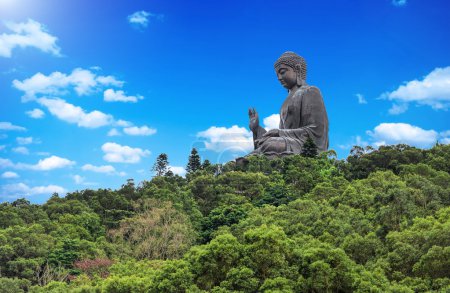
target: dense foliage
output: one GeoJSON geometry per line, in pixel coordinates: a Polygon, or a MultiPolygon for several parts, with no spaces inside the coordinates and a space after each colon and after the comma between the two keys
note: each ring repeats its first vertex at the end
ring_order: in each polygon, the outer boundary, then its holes
{"type": "Polygon", "coordinates": [[[437,145],[427,151],[402,145],[381,147],[377,149],[354,147],[346,160],[337,160],[333,151],[315,156],[296,156],[269,160],[263,157],[251,157],[247,165],[201,163],[195,153],[191,156],[189,173],[183,178],[166,171],[167,156],[159,157],[155,169],[159,175],[136,186],[132,178],[118,190],[103,189],[72,192],[62,198],[55,194],[43,205],[35,205],[24,199],[0,204],[0,292],[431,292],[449,292],[450,285],[450,145],[437,145]]]}

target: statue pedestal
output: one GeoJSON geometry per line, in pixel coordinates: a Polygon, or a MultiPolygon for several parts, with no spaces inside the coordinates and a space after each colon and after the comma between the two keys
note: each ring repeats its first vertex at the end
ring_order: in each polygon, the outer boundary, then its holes
{"type": "Polygon", "coordinates": [[[235,159],[236,163],[236,166],[239,167],[246,167],[248,165],[249,161],[247,158],[243,157],[240,157],[235,159]]]}

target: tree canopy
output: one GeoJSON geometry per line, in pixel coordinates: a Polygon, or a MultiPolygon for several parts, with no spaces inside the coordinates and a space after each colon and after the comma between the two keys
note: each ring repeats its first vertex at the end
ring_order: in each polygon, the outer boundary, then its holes
{"type": "Polygon", "coordinates": [[[309,155],[270,159],[260,156],[250,157],[247,166],[238,166],[233,162],[221,165],[201,161],[194,148],[189,158],[187,178],[168,173],[168,156],[162,153],[155,164],[156,176],[137,184],[130,178],[118,189],[81,190],[69,193],[64,197],[54,194],[44,205],[36,205],[25,199],[0,204],[0,292],[448,292],[450,288],[450,145],[437,145],[427,150],[401,145],[372,148],[354,147],[346,160],[338,160],[332,152],[309,155]]]}

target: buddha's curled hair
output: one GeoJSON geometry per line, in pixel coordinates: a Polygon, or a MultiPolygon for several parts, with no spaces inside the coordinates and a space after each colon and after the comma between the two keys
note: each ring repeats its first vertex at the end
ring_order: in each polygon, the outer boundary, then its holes
{"type": "Polygon", "coordinates": [[[275,63],[274,65],[275,71],[282,64],[284,64],[294,69],[297,73],[298,74],[300,74],[302,80],[306,81],[307,71],[307,66],[306,62],[304,58],[291,51],[287,51],[281,55],[275,63]]]}

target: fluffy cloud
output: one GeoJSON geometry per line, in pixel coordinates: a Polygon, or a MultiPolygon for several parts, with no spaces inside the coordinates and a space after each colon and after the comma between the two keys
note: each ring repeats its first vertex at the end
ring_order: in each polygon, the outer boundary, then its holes
{"type": "Polygon", "coordinates": [[[29,154],[29,150],[25,147],[15,147],[17,148],[13,148],[12,151],[16,153],[21,154],[27,155],[29,154]]]}
{"type": "Polygon", "coordinates": [[[358,104],[367,104],[367,102],[364,96],[363,95],[358,93],[359,94],[354,95],[356,96],[358,100],[358,104]]]}
{"type": "Polygon", "coordinates": [[[0,167],[6,168],[23,169],[41,171],[47,171],[55,169],[63,168],[73,166],[76,162],[63,158],[56,156],[51,156],[44,159],[39,160],[38,163],[34,164],[18,163],[16,164],[7,159],[0,158],[0,167]]]}
{"type": "Polygon", "coordinates": [[[8,179],[19,178],[19,175],[17,173],[9,171],[5,172],[1,175],[1,178],[8,179]]]}
{"type": "Polygon", "coordinates": [[[158,131],[156,129],[150,128],[146,126],[139,127],[133,126],[135,127],[128,127],[123,129],[124,132],[129,135],[138,136],[149,136],[154,134],[158,131]]]}
{"type": "Polygon", "coordinates": [[[98,173],[102,173],[111,174],[115,173],[116,171],[114,167],[110,165],[96,166],[95,166],[91,164],[86,164],[80,168],[84,171],[90,171],[98,173]]]}
{"type": "Polygon", "coordinates": [[[22,164],[25,168],[40,171],[46,171],[63,168],[68,167],[69,167],[75,164],[75,162],[67,159],[56,156],[52,156],[47,158],[39,160],[37,164],[33,165],[26,165],[22,164]]]}
{"type": "Polygon", "coordinates": [[[389,114],[393,115],[397,115],[403,113],[407,111],[409,107],[407,103],[402,103],[404,104],[393,104],[391,108],[388,111],[389,114]]]}
{"type": "Polygon", "coordinates": [[[15,131],[25,131],[26,129],[26,128],[19,126],[13,125],[12,123],[8,122],[0,122],[0,130],[15,131]]]}
{"type": "MultiPolygon", "coordinates": [[[[150,128],[146,126],[138,127],[133,126],[131,122],[123,120],[118,120],[116,121],[112,115],[96,110],[89,112],[86,111],[82,108],[59,98],[48,98],[44,97],[36,100],[42,106],[46,107],[51,114],[61,120],[73,124],[75,124],[80,127],[91,128],[96,128],[108,125],[124,127],[124,132],[130,135],[151,135],[156,133],[156,129],[150,128]]],[[[116,136],[121,134],[117,129],[113,129],[108,132],[108,136],[116,136]]],[[[4,128],[9,128],[11,129],[18,126],[13,126],[8,122],[2,122],[5,123],[4,128]]]]}
{"type": "Polygon", "coordinates": [[[128,16],[128,19],[129,23],[140,27],[147,27],[148,25],[149,19],[148,19],[151,14],[148,12],[141,10],[143,11],[138,11],[128,16]]]}
{"type": "Polygon", "coordinates": [[[237,151],[248,152],[253,150],[253,136],[251,132],[245,128],[234,125],[230,128],[222,127],[217,127],[213,126],[206,130],[201,132],[197,133],[197,138],[205,139],[205,148],[212,151],[221,152],[229,150],[232,151],[237,151]]]}
{"type": "Polygon", "coordinates": [[[50,195],[54,193],[63,194],[67,192],[63,187],[55,185],[39,186],[34,187],[30,187],[22,182],[17,184],[9,184],[2,186],[2,193],[6,195],[10,198],[15,198],[25,196],[30,196],[35,195],[46,194],[50,195]]]}
{"type": "Polygon", "coordinates": [[[185,168],[180,166],[170,166],[168,167],[170,171],[171,171],[175,174],[181,176],[185,176],[186,172],[185,168]]]}
{"type": "Polygon", "coordinates": [[[37,119],[43,118],[45,115],[45,113],[41,110],[37,108],[34,109],[26,112],[27,115],[32,118],[37,119]]]}
{"type": "Polygon", "coordinates": [[[143,96],[138,95],[136,96],[126,96],[123,90],[114,91],[113,89],[108,89],[104,91],[104,101],[109,102],[130,102],[135,103],[139,100],[143,100],[143,96]]]}
{"type": "Polygon", "coordinates": [[[439,134],[434,130],[425,130],[419,127],[415,126],[405,123],[382,123],[375,127],[373,131],[367,131],[367,134],[371,136],[374,141],[374,144],[377,146],[389,144],[399,144],[401,143],[423,148],[426,147],[431,147],[438,140],[439,134]]]}
{"type": "Polygon", "coordinates": [[[32,144],[33,142],[33,137],[17,137],[16,139],[18,143],[19,144],[23,145],[32,144]]]}
{"type": "Polygon", "coordinates": [[[399,7],[404,6],[407,4],[407,0],[392,0],[392,4],[395,6],[399,7]]]}
{"type": "Polygon", "coordinates": [[[16,167],[14,163],[11,162],[11,160],[7,159],[0,158],[0,167],[5,168],[12,168],[16,167]]]}
{"type": "Polygon", "coordinates": [[[103,126],[108,125],[113,123],[113,118],[111,115],[95,110],[91,112],[85,112],[82,108],[69,103],[61,99],[40,98],[38,101],[41,105],[46,107],[50,113],[60,119],[69,123],[76,124],[81,127],[92,128],[97,128],[103,126]]]}
{"type": "Polygon", "coordinates": [[[121,134],[116,128],[112,128],[114,129],[109,130],[107,134],[107,136],[120,136],[121,134]]]}
{"type": "Polygon", "coordinates": [[[114,123],[115,126],[126,127],[130,127],[134,124],[128,121],[123,120],[119,120],[114,123]]]}
{"type": "Polygon", "coordinates": [[[146,150],[142,150],[141,148],[132,148],[128,146],[123,146],[116,143],[109,142],[102,145],[102,149],[105,154],[103,157],[104,160],[108,162],[123,163],[136,163],[140,162],[141,158],[150,155],[150,151],[146,150]]]}
{"type": "Polygon", "coordinates": [[[365,147],[369,145],[369,144],[367,141],[363,140],[361,136],[351,137],[351,142],[347,144],[342,144],[338,145],[339,148],[344,149],[344,150],[349,149],[356,145],[357,146],[365,147]]]}
{"type": "Polygon", "coordinates": [[[444,131],[440,133],[439,132],[440,141],[439,139],[440,143],[445,144],[450,144],[450,130],[446,130],[448,131],[444,131]]]}
{"type": "Polygon", "coordinates": [[[73,178],[75,183],[78,184],[82,184],[85,180],[85,178],[79,175],[75,175],[71,178],[73,178]]]}
{"type": "Polygon", "coordinates": [[[35,100],[37,94],[52,95],[62,95],[67,94],[69,89],[73,88],[78,95],[80,96],[89,94],[98,89],[104,86],[122,86],[124,82],[118,80],[112,76],[98,76],[94,73],[88,70],[80,68],[75,68],[69,75],[59,72],[54,72],[47,76],[41,73],[40,72],[29,78],[22,81],[16,80],[13,81],[13,86],[17,89],[24,92],[23,101],[35,100]]]}
{"type": "Polygon", "coordinates": [[[273,129],[277,129],[279,128],[280,120],[280,115],[278,114],[273,114],[263,119],[264,128],[267,130],[273,129]]]}
{"type": "Polygon", "coordinates": [[[86,178],[81,176],[77,174],[75,175],[73,175],[72,178],[74,180],[75,184],[89,186],[93,185],[97,185],[97,183],[93,182],[86,182],[86,178]]]}
{"type": "Polygon", "coordinates": [[[447,109],[450,107],[450,66],[448,67],[435,69],[421,80],[415,80],[407,82],[403,85],[399,86],[395,91],[384,93],[381,97],[395,102],[390,111],[391,114],[398,114],[407,111],[407,103],[414,103],[431,106],[434,110],[447,109]]]}
{"type": "Polygon", "coordinates": [[[161,14],[155,14],[145,11],[141,10],[143,11],[139,11],[135,12],[127,17],[129,23],[134,27],[138,29],[142,29],[147,27],[149,22],[150,18],[153,18],[158,20],[162,20],[165,16],[161,14]]]}
{"type": "Polygon", "coordinates": [[[5,22],[5,26],[13,33],[8,34],[4,33],[0,35],[0,56],[8,58],[12,56],[12,51],[17,47],[23,48],[28,47],[34,47],[44,52],[59,56],[60,54],[60,48],[56,45],[57,37],[54,36],[48,33],[44,25],[29,18],[28,21],[23,23],[5,22]]]}

